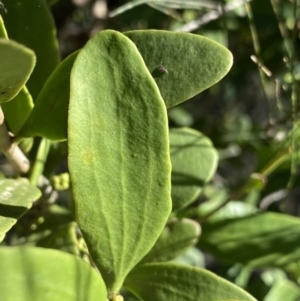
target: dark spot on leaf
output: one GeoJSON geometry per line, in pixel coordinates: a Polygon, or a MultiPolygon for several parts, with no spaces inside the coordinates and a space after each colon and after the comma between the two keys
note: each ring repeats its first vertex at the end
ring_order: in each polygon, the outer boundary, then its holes
{"type": "Polygon", "coordinates": [[[151,74],[153,78],[157,78],[165,75],[167,73],[162,72],[159,68],[159,67],[155,68],[151,73],[151,74]]]}

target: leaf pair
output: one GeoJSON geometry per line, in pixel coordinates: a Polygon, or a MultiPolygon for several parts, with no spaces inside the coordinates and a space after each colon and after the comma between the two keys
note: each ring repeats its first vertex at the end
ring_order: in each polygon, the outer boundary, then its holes
{"type": "MultiPolygon", "coordinates": [[[[2,108],[5,115],[6,123],[9,127],[10,131],[17,134],[22,127],[32,111],[36,98],[43,86],[45,82],[60,60],[59,55],[54,22],[53,18],[45,0],[22,0],[18,1],[5,1],[5,8],[8,14],[3,14],[4,23],[0,15],[0,37],[5,39],[9,38],[27,47],[33,51],[37,59],[36,65],[27,83],[28,90],[25,85],[20,92],[11,101],[2,104],[2,108]]],[[[17,71],[22,70],[22,64],[15,64],[17,71]]],[[[31,59],[27,59],[28,64],[31,59]]],[[[14,58],[11,54],[10,59],[14,58]]]]}
{"type": "MultiPolygon", "coordinates": [[[[104,31],[92,38],[77,56],[72,69],[68,129],[69,157],[69,165],[75,200],[77,220],[87,244],[91,255],[105,282],[110,299],[114,300],[123,284],[145,300],[205,300],[226,299],[255,300],[251,296],[206,271],[170,264],[140,264],[137,268],[133,269],[153,246],[163,229],[169,216],[171,208],[170,190],[171,186],[171,171],[166,108],[157,86],[136,47],[125,35],[112,31],[104,31]]],[[[141,263],[154,260],[169,260],[158,253],[164,246],[169,247],[169,242],[175,242],[172,236],[161,237],[156,246],[144,259],[141,263]]],[[[186,237],[186,228],[192,230],[193,234],[189,241],[182,245],[182,249],[193,243],[199,234],[199,228],[192,224],[174,224],[174,231],[186,237]]],[[[203,140],[209,151],[208,157],[215,161],[215,153],[211,153],[211,144],[196,132],[184,130],[183,134],[190,135],[197,149],[203,140]]]]}
{"type": "MultiPolygon", "coordinates": [[[[189,99],[199,93],[216,83],[226,75],[232,64],[232,55],[226,48],[206,38],[195,35],[154,30],[141,30],[124,33],[135,44],[158,87],[168,109],[169,108],[189,99]],[[161,66],[166,69],[168,73],[162,71],[161,66]]],[[[39,95],[32,113],[20,134],[21,137],[42,136],[52,140],[63,140],[67,138],[67,123],[69,96],[69,88],[70,84],[69,77],[77,52],[76,52],[63,61],[51,75],[39,95]]],[[[118,65],[112,63],[112,68],[118,68],[118,65]]]]}
{"type": "MultiPolygon", "coordinates": [[[[1,299],[8,301],[38,301],[42,300],[47,301],[81,301],[85,300],[92,301],[107,301],[107,294],[105,285],[99,274],[86,263],[74,256],[60,251],[50,249],[27,247],[0,247],[0,270],[5,272],[0,273],[1,293],[1,299]]],[[[127,277],[125,285],[137,295],[147,301],[163,301],[168,300],[179,301],[194,300],[201,301],[255,301],[255,299],[241,289],[206,270],[167,263],[154,263],[143,265],[137,268],[127,277]]],[[[118,300],[117,296],[114,300],[118,300]]]]}

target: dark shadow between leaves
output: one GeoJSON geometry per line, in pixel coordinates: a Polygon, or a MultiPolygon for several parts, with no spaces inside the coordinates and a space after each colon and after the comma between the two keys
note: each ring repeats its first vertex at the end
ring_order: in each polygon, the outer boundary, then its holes
{"type": "Polygon", "coordinates": [[[203,187],[205,183],[204,181],[198,178],[194,177],[193,176],[177,172],[172,171],[172,175],[171,180],[172,185],[191,186],[196,186],[203,187]]]}
{"type": "Polygon", "coordinates": [[[0,204],[0,216],[1,216],[9,218],[13,218],[17,219],[18,218],[25,213],[28,209],[27,207],[11,205],[4,204],[0,204]]]}

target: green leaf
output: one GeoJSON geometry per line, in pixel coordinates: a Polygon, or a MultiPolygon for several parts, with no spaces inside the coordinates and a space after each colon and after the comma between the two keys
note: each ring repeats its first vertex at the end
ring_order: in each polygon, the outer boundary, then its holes
{"type": "Polygon", "coordinates": [[[75,52],[69,56],[57,66],[57,67],[48,79],[38,96],[33,111],[19,135],[23,137],[40,136],[53,140],[64,140],[67,136],[67,125],[68,109],[70,93],[70,75],[73,64],[77,56],[78,52],[75,52]]]}
{"type": "Polygon", "coordinates": [[[172,166],[172,195],[173,211],[178,210],[186,206],[195,200],[201,192],[203,185],[212,178],[216,170],[218,158],[217,152],[213,146],[210,140],[201,133],[195,130],[187,128],[180,128],[170,130],[170,150],[172,166]]]}
{"type": "Polygon", "coordinates": [[[182,254],[186,251],[197,242],[200,235],[201,231],[200,225],[196,222],[192,220],[183,218],[182,220],[176,219],[171,221],[167,224],[153,248],[151,250],[143,259],[140,263],[167,261],[171,260],[182,254]]]}
{"type": "Polygon", "coordinates": [[[276,282],[268,293],[265,297],[263,301],[283,301],[281,300],[288,301],[298,301],[300,296],[300,289],[296,284],[291,281],[287,280],[281,280],[276,282]]]}
{"type": "Polygon", "coordinates": [[[74,64],[71,75],[71,91],[68,128],[69,144],[69,167],[76,205],[77,219],[93,259],[100,271],[112,296],[119,290],[127,274],[146,254],[153,246],[163,229],[171,210],[170,189],[171,166],[169,156],[169,152],[166,109],[157,87],[134,44],[122,34],[114,31],[102,31],[91,39],[80,52],[74,64]]]}
{"type": "Polygon", "coordinates": [[[230,299],[248,301],[254,301],[256,299],[240,288],[206,270],[198,268],[168,263],[153,263],[139,266],[132,271],[125,280],[125,286],[139,297],[145,301],[160,301],[164,300],[181,301],[213,301],[230,299]]]}
{"type": "Polygon", "coordinates": [[[199,249],[195,247],[192,247],[188,249],[188,251],[174,259],[172,262],[181,264],[194,266],[197,267],[201,267],[201,268],[205,267],[205,255],[199,249]]]}
{"type": "MultiPolygon", "coordinates": [[[[9,130],[15,135],[23,125],[28,117],[33,107],[33,102],[30,94],[24,85],[18,95],[14,97],[11,101],[4,103],[1,106],[5,116],[5,120],[7,125],[9,126],[9,130]]],[[[4,24],[4,23],[2,18],[0,14],[0,38],[8,39],[7,33],[4,24]]]]}
{"type": "Polygon", "coordinates": [[[0,180],[0,236],[7,232],[17,221],[19,217],[23,215],[31,206],[33,201],[37,200],[41,194],[39,189],[31,185],[28,180],[24,178],[14,180],[12,179],[4,179],[0,180]]]}
{"type": "Polygon", "coordinates": [[[22,127],[29,116],[31,112],[34,105],[33,102],[32,98],[25,85],[23,87],[17,96],[10,101],[1,105],[2,108],[5,116],[5,119],[9,127],[9,129],[12,133],[17,134],[22,127]]]}
{"type": "Polygon", "coordinates": [[[289,264],[300,260],[300,247],[299,243],[300,237],[300,219],[283,214],[273,213],[265,213],[249,216],[242,218],[230,219],[217,222],[208,222],[203,225],[203,232],[199,242],[200,247],[210,252],[216,257],[228,262],[232,262],[246,264],[251,267],[268,267],[272,266],[283,267],[289,264]]]}
{"type": "Polygon", "coordinates": [[[0,82],[0,104],[8,101],[14,98],[20,91],[28,79],[34,67],[36,59],[33,51],[13,41],[8,40],[0,37],[0,75],[1,73],[0,82]]]}
{"type": "MultiPolygon", "coordinates": [[[[252,215],[258,211],[257,207],[251,204],[240,201],[231,201],[221,208],[209,218],[209,222],[213,222],[225,220],[252,215]]],[[[210,200],[199,205],[197,209],[193,212],[200,218],[211,212],[226,200],[210,200]]]]}
{"type": "Polygon", "coordinates": [[[123,33],[135,43],[144,60],[147,67],[155,79],[161,94],[166,104],[167,108],[174,106],[187,100],[220,81],[228,72],[232,65],[232,55],[229,50],[217,43],[211,40],[201,36],[187,33],[179,33],[157,30],[140,30],[123,33]],[[160,64],[167,69],[168,73],[159,70],[160,64]]]}
{"type": "Polygon", "coordinates": [[[106,289],[103,281],[100,275],[85,262],[74,256],[60,251],[48,249],[27,247],[0,247],[0,280],[1,286],[0,299],[7,301],[63,301],[107,301],[106,289]]]}
{"type": "Polygon", "coordinates": [[[48,6],[45,0],[19,0],[17,1],[5,1],[5,6],[8,13],[3,15],[4,22],[8,33],[9,38],[14,40],[28,47],[34,51],[37,57],[37,64],[27,84],[28,89],[35,101],[38,94],[45,82],[60,60],[59,56],[58,45],[56,38],[55,24],[48,6]]]}

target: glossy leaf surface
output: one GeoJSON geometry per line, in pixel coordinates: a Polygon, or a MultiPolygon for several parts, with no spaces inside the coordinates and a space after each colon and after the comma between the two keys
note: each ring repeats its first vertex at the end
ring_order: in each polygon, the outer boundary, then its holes
{"type": "Polygon", "coordinates": [[[123,33],[135,43],[145,62],[150,72],[155,80],[168,109],[169,108],[187,100],[220,81],[228,72],[232,65],[232,55],[229,50],[214,41],[198,35],[157,30],[140,30],[123,33]]]}
{"type": "Polygon", "coordinates": [[[20,0],[16,1],[5,1],[5,6],[8,13],[3,15],[4,22],[8,33],[9,38],[14,40],[28,47],[34,51],[37,57],[37,65],[28,82],[27,86],[34,100],[35,100],[40,90],[51,73],[59,62],[60,58],[59,57],[58,46],[56,38],[56,32],[52,16],[48,6],[45,0],[20,0]]]}
{"type": "Polygon", "coordinates": [[[261,214],[248,216],[248,217],[232,219],[217,222],[205,223],[203,226],[203,233],[199,242],[200,247],[207,250],[220,259],[230,262],[237,262],[245,264],[252,267],[263,267],[272,266],[283,267],[293,262],[300,260],[300,247],[299,243],[300,237],[300,219],[283,214],[273,213],[263,213],[261,214]]]}
{"type": "Polygon", "coordinates": [[[73,64],[77,56],[78,52],[75,52],[60,63],[51,75],[43,87],[36,101],[35,106],[20,135],[24,137],[39,136],[45,137],[52,140],[64,140],[67,136],[67,125],[68,109],[70,93],[70,75],[73,64]]]}
{"type": "Polygon", "coordinates": [[[101,272],[112,296],[119,290],[126,275],[145,255],[152,247],[162,231],[171,210],[170,189],[170,180],[171,168],[169,153],[166,109],[157,87],[134,44],[122,34],[114,31],[103,31],[91,39],[80,52],[74,64],[71,75],[71,92],[68,127],[69,157],[69,167],[76,205],[77,219],[93,259],[101,272]]]}
{"type": "Polygon", "coordinates": [[[35,55],[33,51],[22,45],[13,41],[8,40],[4,38],[0,38],[0,75],[1,73],[0,82],[0,104],[8,101],[15,97],[20,91],[28,79],[34,67],[35,63],[35,55]]]}
{"type": "Polygon", "coordinates": [[[31,206],[33,201],[37,200],[41,194],[39,189],[29,184],[28,180],[24,178],[18,179],[4,179],[0,180],[0,236],[7,232],[17,221],[19,217],[23,215],[31,206]]]}
{"type": "Polygon", "coordinates": [[[74,256],[60,251],[42,248],[24,247],[0,247],[0,281],[1,285],[0,296],[0,300],[11,301],[63,301],[107,301],[105,285],[100,275],[85,262],[74,256]]]}
{"type": "Polygon", "coordinates": [[[184,218],[180,220],[178,219],[173,220],[167,224],[153,248],[151,250],[143,259],[140,263],[156,262],[167,261],[171,260],[184,253],[185,251],[196,243],[201,233],[201,229],[199,224],[192,220],[184,218]]]}
{"type": "Polygon", "coordinates": [[[168,263],[153,263],[139,266],[130,273],[126,279],[125,286],[133,292],[144,301],[160,301],[164,300],[181,301],[207,301],[226,300],[230,299],[248,301],[254,301],[256,299],[240,288],[208,271],[203,269],[168,263]]]}
{"type": "Polygon", "coordinates": [[[212,178],[216,170],[218,158],[217,153],[210,140],[201,133],[195,130],[187,128],[171,129],[170,132],[170,150],[172,166],[172,188],[171,192],[172,197],[173,211],[178,210],[188,205],[198,197],[204,184],[212,178]]]}

